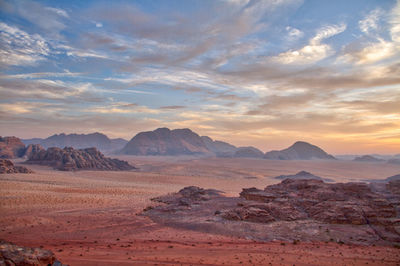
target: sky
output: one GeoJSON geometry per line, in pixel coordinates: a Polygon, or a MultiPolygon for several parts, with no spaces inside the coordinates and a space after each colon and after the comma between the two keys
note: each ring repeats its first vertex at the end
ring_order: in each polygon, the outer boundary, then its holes
{"type": "Polygon", "coordinates": [[[0,135],[25,138],[46,137],[56,133],[84,133],[101,132],[113,138],[120,137],[131,139],[136,133],[161,127],[176,128],[189,128],[199,134],[241,146],[254,146],[264,151],[285,148],[298,140],[308,141],[334,154],[400,153],[400,0],[274,0],[254,1],[250,0],[114,1],[0,1],[0,135]]]}

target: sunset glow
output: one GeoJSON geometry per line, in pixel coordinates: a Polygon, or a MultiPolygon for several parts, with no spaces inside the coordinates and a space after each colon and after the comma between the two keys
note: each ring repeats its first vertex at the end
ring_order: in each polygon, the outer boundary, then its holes
{"type": "Polygon", "coordinates": [[[192,1],[0,1],[0,124],[2,136],[16,136],[22,138],[47,137],[56,133],[84,133],[101,132],[111,137],[120,137],[130,140],[136,133],[161,127],[176,128],[189,128],[199,134],[241,146],[252,145],[264,151],[286,148],[298,139],[314,143],[333,154],[400,153],[400,1],[390,0],[321,1],[281,0],[252,1],[248,0],[192,1]]]}

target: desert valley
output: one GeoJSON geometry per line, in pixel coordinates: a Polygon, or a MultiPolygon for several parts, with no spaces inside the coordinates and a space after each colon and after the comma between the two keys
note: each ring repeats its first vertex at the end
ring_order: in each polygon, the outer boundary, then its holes
{"type": "Polygon", "coordinates": [[[17,138],[2,137],[0,144],[1,162],[11,160],[16,170],[1,164],[0,189],[2,214],[0,218],[1,229],[0,238],[22,246],[42,248],[53,252],[58,261],[70,265],[153,265],[157,264],[208,265],[332,265],[336,264],[357,265],[398,265],[400,260],[399,241],[400,166],[393,158],[387,161],[338,160],[316,146],[300,142],[284,150],[285,158],[268,159],[256,152],[247,152],[240,157],[237,152],[245,149],[197,135],[190,130],[157,130],[137,134],[130,142],[105,156],[95,149],[84,147],[85,142],[103,148],[88,140],[94,135],[60,135],[58,147],[67,144],[76,148],[45,148],[40,145],[44,140],[23,140],[27,145],[17,138]],[[232,153],[216,155],[220,150],[226,152],[228,146],[232,153]],[[136,154],[125,154],[132,146],[136,154]]]}
{"type": "Polygon", "coordinates": [[[188,265],[314,265],[400,265],[400,0],[128,0],[0,0],[0,266],[188,265]]]}

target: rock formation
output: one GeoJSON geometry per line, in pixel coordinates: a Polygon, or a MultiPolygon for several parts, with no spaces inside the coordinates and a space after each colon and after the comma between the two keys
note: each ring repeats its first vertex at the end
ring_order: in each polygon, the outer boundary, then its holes
{"type": "Polygon", "coordinates": [[[320,148],[314,145],[310,144],[306,142],[298,141],[288,148],[283,150],[277,151],[273,151],[267,152],[264,156],[264,158],[274,160],[302,160],[323,159],[335,159],[333,156],[328,154],[320,148]]]}
{"type": "Polygon", "coordinates": [[[282,175],[274,177],[274,178],[279,180],[290,179],[306,179],[321,180],[327,182],[333,182],[333,180],[332,179],[324,178],[317,176],[305,171],[301,171],[293,175],[282,175]]]}
{"type": "Polygon", "coordinates": [[[48,165],[53,167],[56,169],[65,171],[84,170],[110,170],[114,171],[121,170],[131,170],[136,168],[124,161],[116,159],[107,158],[95,148],[89,148],[77,150],[70,147],[66,147],[63,149],[53,147],[46,150],[40,149],[35,153],[31,154],[26,163],[48,165]]]}
{"type": "Polygon", "coordinates": [[[13,137],[0,137],[0,158],[4,158],[9,159],[16,158],[22,156],[23,156],[25,150],[25,146],[21,141],[19,138],[13,137]]]}
{"type": "Polygon", "coordinates": [[[56,147],[61,148],[68,147],[72,147],[76,149],[82,149],[86,148],[95,147],[99,150],[105,152],[109,152],[118,150],[122,149],[127,142],[126,140],[120,138],[118,139],[110,139],[105,135],[101,133],[95,132],[97,133],[85,134],[56,134],[49,137],[45,139],[36,138],[32,139],[26,139],[22,141],[27,145],[34,144],[39,144],[45,148],[56,147]]]}
{"type": "Polygon", "coordinates": [[[207,136],[202,136],[201,138],[209,151],[214,153],[216,156],[221,157],[230,157],[234,154],[237,149],[235,146],[225,142],[214,140],[207,136]]]}
{"type": "Polygon", "coordinates": [[[173,155],[171,156],[180,155],[212,155],[213,153],[209,151],[206,145],[200,136],[189,129],[179,129],[171,130],[167,128],[160,128],[153,131],[139,133],[128,142],[121,152],[122,154],[137,155],[173,155]]]}
{"type": "Polygon", "coordinates": [[[33,248],[18,246],[9,242],[4,241],[0,239],[0,265],[11,265],[9,266],[18,265],[27,265],[25,266],[34,265],[38,265],[49,266],[47,265],[56,266],[65,266],[59,261],[58,261],[53,252],[40,248],[33,248]]]}
{"type": "Polygon", "coordinates": [[[256,148],[249,146],[251,147],[239,147],[235,152],[233,156],[233,157],[250,158],[263,158],[264,154],[264,153],[256,148]]]}
{"type": "Polygon", "coordinates": [[[36,154],[45,149],[39,144],[29,144],[26,148],[23,156],[27,159],[28,159],[34,154],[36,154]]]}
{"type": "Polygon", "coordinates": [[[360,156],[353,159],[353,161],[362,162],[383,162],[384,160],[376,158],[370,155],[362,155],[364,156],[360,156]]]}
{"type": "Polygon", "coordinates": [[[10,160],[4,159],[0,159],[0,174],[19,173],[31,173],[33,172],[29,169],[25,167],[21,166],[15,166],[10,160]]]}
{"type": "Polygon", "coordinates": [[[221,192],[193,187],[184,188],[177,193],[153,199],[163,204],[145,209],[144,214],[148,216],[154,221],[170,226],[227,235],[231,235],[264,241],[278,240],[289,241],[332,241],[341,243],[393,245],[400,242],[400,180],[372,184],[360,183],[341,183],[327,184],[320,180],[308,179],[286,179],[279,184],[268,186],[263,190],[253,188],[243,189],[239,197],[224,197],[221,192]]]}

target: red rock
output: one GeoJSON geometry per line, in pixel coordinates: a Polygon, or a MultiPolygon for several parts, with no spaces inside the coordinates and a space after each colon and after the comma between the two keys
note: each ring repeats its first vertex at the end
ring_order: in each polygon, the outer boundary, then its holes
{"type": "Polygon", "coordinates": [[[32,153],[26,163],[48,165],[56,169],[65,171],[84,170],[112,170],[116,171],[121,170],[131,170],[136,168],[130,165],[125,161],[105,157],[102,153],[95,148],[91,148],[76,150],[70,147],[66,147],[63,149],[53,147],[46,150],[42,149],[37,149],[36,153],[32,153]]]}
{"type": "Polygon", "coordinates": [[[33,248],[18,246],[9,242],[4,241],[0,239],[0,265],[24,265],[28,266],[30,265],[35,266],[46,265],[51,265],[66,266],[57,260],[53,252],[44,249],[38,248],[33,248]]]}
{"type": "Polygon", "coordinates": [[[25,146],[21,141],[19,138],[13,137],[0,137],[0,158],[10,159],[19,157],[23,156],[25,150],[25,146]]]}
{"type": "Polygon", "coordinates": [[[15,173],[31,173],[33,172],[29,169],[25,167],[21,166],[15,166],[10,160],[4,159],[0,159],[0,174],[15,173]]]}

